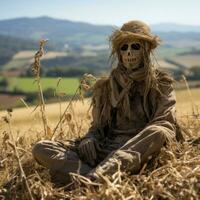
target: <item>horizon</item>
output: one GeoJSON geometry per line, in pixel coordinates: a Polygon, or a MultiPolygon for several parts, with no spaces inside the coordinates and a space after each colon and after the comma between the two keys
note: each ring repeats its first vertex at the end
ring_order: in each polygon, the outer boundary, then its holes
{"type": "MultiPolygon", "coordinates": [[[[90,22],[84,21],[78,20],[80,21],[74,20],[61,18],[49,16],[47,15],[42,15],[40,16],[32,16],[34,17],[28,16],[23,16],[10,18],[0,19],[0,21],[12,20],[19,19],[27,18],[28,19],[45,18],[49,18],[57,20],[61,20],[74,22],[81,23],[85,23],[93,25],[106,26],[118,26],[114,24],[97,24],[90,22]]],[[[195,27],[200,26],[200,24],[188,24],[184,23],[172,22],[160,22],[156,23],[152,23],[154,24],[151,23],[150,25],[169,25],[167,24],[171,25],[175,25],[190,26],[195,27]]]]}
{"type": "Polygon", "coordinates": [[[32,18],[44,16],[48,16],[54,18],[87,23],[99,25],[112,25],[121,26],[124,22],[135,19],[143,21],[149,24],[159,24],[168,23],[185,25],[200,26],[200,16],[198,17],[199,13],[200,3],[198,0],[192,0],[185,2],[178,0],[175,1],[171,0],[165,1],[155,0],[151,2],[147,0],[124,0],[123,2],[114,0],[110,0],[108,3],[106,0],[84,0],[84,2],[80,0],[73,1],[65,0],[59,0],[55,1],[51,0],[38,0],[32,1],[20,0],[9,0],[5,1],[0,1],[0,20],[11,19],[25,17],[30,17],[32,18]],[[168,13],[164,15],[163,11],[168,13]]]}

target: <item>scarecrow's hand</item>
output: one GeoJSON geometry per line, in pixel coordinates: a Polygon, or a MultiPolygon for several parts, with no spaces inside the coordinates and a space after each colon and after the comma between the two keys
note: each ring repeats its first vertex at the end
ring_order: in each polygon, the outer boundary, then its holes
{"type": "Polygon", "coordinates": [[[95,144],[95,140],[92,138],[87,138],[83,140],[82,139],[81,143],[80,143],[78,148],[80,156],[84,159],[85,159],[86,162],[92,165],[96,164],[95,163],[96,157],[97,157],[96,153],[95,144]]]}

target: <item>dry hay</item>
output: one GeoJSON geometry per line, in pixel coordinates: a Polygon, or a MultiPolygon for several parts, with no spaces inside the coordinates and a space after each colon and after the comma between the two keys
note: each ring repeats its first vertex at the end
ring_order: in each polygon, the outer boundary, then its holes
{"type": "MultiPolygon", "coordinates": [[[[200,119],[198,114],[179,119],[184,131],[187,139],[184,143],[180,144],[180,148],[171,150],[163,148],[158,158],[144,165],[139,175],[132,175],[124,174],[119,171],[111,178],[103,176],[100,186],[96,186],[88,180],[74,174],[74,178],[82,183],[74,191],[66,191],[65,187],[58,187],[51,183],[48,171],[38,164],[32,159],[31,150],[33,144],[45,137],[42,131],[32,132],[32,130],[27,130],[25,135],[20,135],[20,132],[14,134],[15,144],[19,153],[19,158],[22,164],[33,199],[110,199],[121,199],[125,200],[132,199],[138,200],[145,199],[181,199],[185,200],[192,199],[200,199],[200,141],[198,140],[191,142],[189,139],[200,135],[200,119]]],[[[12,117],[11,122],[6,118],[2,118],[1,124],[3,123],[7,125],[8,129],[0,127],[1,135],[0,170],[0,199],[19,199],[21,200],[30,199],[27,189],[24,184],[15,154],[13,148],[10,136],[9,131],[14,132],[12,125],[12,117]]],[[[73,107],[72,105],[59,130],[60,134],[56,134],[56,139],[62,139],[78,137],[84,133],[89,125],[91,119],[90,115],[78,115],[73,112],[73,107]]]]}

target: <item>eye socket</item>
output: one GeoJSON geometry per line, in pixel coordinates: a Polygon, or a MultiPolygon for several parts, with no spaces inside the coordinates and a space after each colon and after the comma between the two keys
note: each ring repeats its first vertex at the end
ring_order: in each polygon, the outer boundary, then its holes
{"type": "Polygon", "coordinates": [[[131,46],[132,49],[135,50],[140,50],[141,46],[139,43],[133,43],[131,46]]]}
{"type": "Polygon", "coordinates": [[[121,49],[122,51],[126,51],[128,48],[128,44],[123,44],[125,45],[122,45],[121,49]]]}

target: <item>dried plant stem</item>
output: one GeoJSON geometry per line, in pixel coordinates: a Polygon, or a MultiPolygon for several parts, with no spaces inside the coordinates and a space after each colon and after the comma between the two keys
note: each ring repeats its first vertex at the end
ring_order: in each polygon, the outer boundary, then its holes
{"type": "Polygon", "coordinates": [[[46,114],[45,105],[42,89],[40,79],[40,78],[39,76],[37,80],[39,95],[40,105],[40,109],[42,116],[43,125],[45,134],[47,137],[47,121],[46,114]]]}
{"type": "Polygon", "coordinates": [[[64,117],[72,102],[75,98],[75,97],[80,89],[80,86],[78,86],[73,96],[69,102],[63,113],[58,122],[55,128],[54,129],[53,133],[51,137],[52,140],[53,138],[55,133],[61,122],[64,117]]]}
{"type": "Polygon", "coordinates": [[[20,100],[26,107],[26,108],[30,109],[30,108],[23,98],[20,98],[20,100]]]}
{"type": "Polygon", "coordinates": [[[55,128],[51,137],[52,140],[53,138],[55,133],[58,127],[62,121],[62,120],[65,115],[71,104],[78,92],[79,90],[81,100],[83,101],[83,91],[81,90],[85,89],[83,90],[88,90],[88,92],[91,88],[91,87],[87,85],[85,81],[88,79],[88,80],[90,79],[91,80],[95,80],[96,82],[96,78],[93,75],[89,74],[84,74],[82,80],[81,78],[80,83],[71,99],[68,104],[62,115],[59,120],[55,128]]]}
{"type": "Polygon", "coordinates": [[[30,200],[33,200],[34,199],[31,193],[31,191],[28,183],[27,178],[24,172],[20,159],[16,144],[15,145],[15,141],[12,133],[11,124],[9,120],[8,124],[9,128],[9,136],[12,141],[8,143],[10,144],[10,145],[13,149],[18,163],[21,175],[21,177],[27,189],[30,200]]]}
{"type": "MultiPolygon", "coordinates": [[[[59,85],[62,79],[60,78],[59,77],[57,84],[55,92],[57,95],[58,100],[59,104],[59,117],[61,120],[62,114],[62,109],[61,106],[62,108],[61,103],[61,97],[59,93],[58,95],[57,92],[58,90],[59,92],[59,85]]],[[[60,133],[62,130],[62,123],[60,123],[60,133]]]]}
{"type": "MultiPolygon", "coordinates": [[[[61,102],[61,98],[62,97],[58,96],[59,106],[59,116],[60,120],[62,116],[62,109],[61,102]]],[[[62,131],[62,123],[60,123],[60,131],[62,131]]]]}
{"type": "Polygon", "coordinates": [[[46,137],[48,133],[47,117],[46,119],[46,117],[45,104],[42,89],[40,78],[40,71],[41,67],[40,62],[41,57],[44,55],[44,46],[47,41],[48,40],[41,40],[39,49],[36,53],[34,59],[35,59],[33,64],[32,66],[32,70],[35,76],[36,76],[36,80],[38,88],[38,92],[40,104],[40,109],[42,116],[43,125],[45,134],[46,137]]]}
{"type": "Polygon", "coordinates": [[[192,112],[194,116],[195,114],[195,106],[191,92],[189,85],[185,76],[183,74],[182,77],[186,86],[190,99],[192,106],[192,112]]]}

